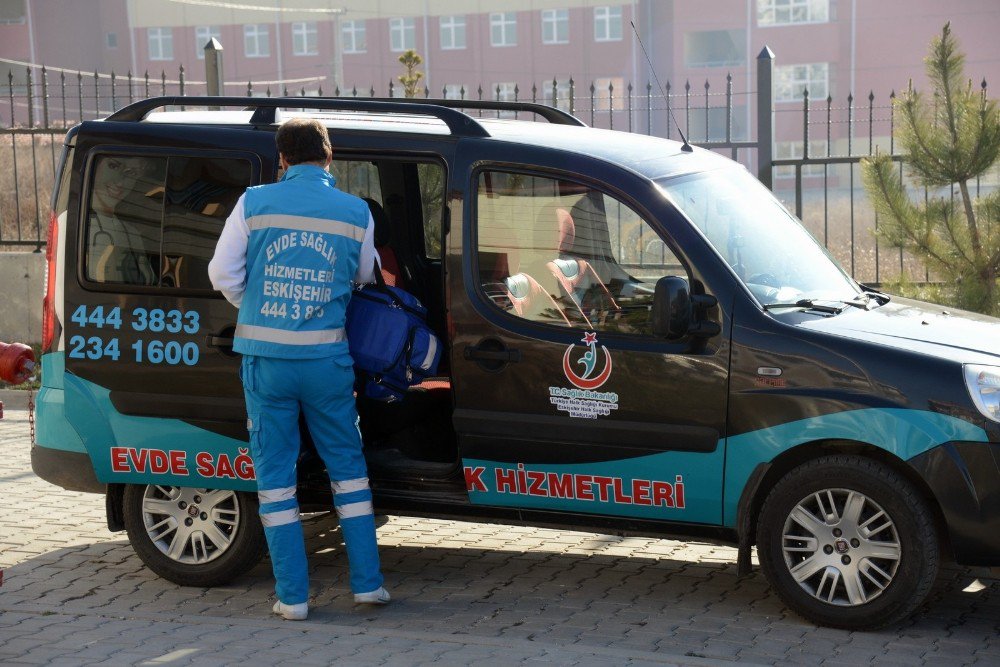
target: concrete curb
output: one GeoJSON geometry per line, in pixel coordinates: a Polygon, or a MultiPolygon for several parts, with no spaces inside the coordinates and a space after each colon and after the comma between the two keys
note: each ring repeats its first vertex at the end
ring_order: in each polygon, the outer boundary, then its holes
{"type": "Polygon", "coordinates": [[[0,401],[6,410],[26,410],[28,405],[29,391],[23,390],[0,389],[0,401]]]}

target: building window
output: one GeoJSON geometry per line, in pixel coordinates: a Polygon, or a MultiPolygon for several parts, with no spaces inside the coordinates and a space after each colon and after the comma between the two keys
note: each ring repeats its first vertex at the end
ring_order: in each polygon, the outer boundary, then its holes
{"type": "Polygon", "coordinates": [[[542,40],[544,44],[565,44],[569,42],[569,29],[568,10],[564,9],[548,9],[541,12],[542,28],[542,40]]]}
{"type": "Polygon", "coordinates": [[[829,63],[805,64],[781,66],[775,67],[775,102],[794,102],[803,100],[803,91],[808,89],[810,100],[825,100],[829,94],[829,63]]]}
{"type": "Polygon", "coordinates": [[[469,91],[463,84],[452,83],[454,84],[445,84],[443,92],[445,99],[456,100],[464,99],[469,91]]]}
{"type": "Polygon", "coordinates": [[[746,60],[746,32],[742,30],[722,30],[718,31],[701,31],[684,34],[684,50],[685,66],[690,67],[731,67],[744,65],[746,60]]]}
{"type": "Polygon", "coordinates": [[[747,113],[746,106],[738,106],[734,105],[730,111],[724,106],[710,106],[707,110],[703,107],[697,110],[692,109],[689,118],[689,124],[686,131],[686,136],[689,141],[725,141],[729,139],[736,141],[742,141],[747,139],[746,117],[747,113]]]}
{"type": "Polygon", "coordinates": [[[517,25],[515,12],[490,13],[491,46],[496,47],[513,46],[517,46],[517,25]]]}
{"type": "Polygon", "coordinates": [[[462,49],[466,48],[466,24],[464,15],[459,15],[455,16],[444,16],[440,17],[440,35],[441,49],[446,50],[462,49]]]}
{"type": "Polygon", "coordinates": [[[249,24],[244,26],[244,38],[245,56],[249,58],[262,58],[270,56],[269,28],[268,24],[249,24]]]}
{"type": "MultiPolygon", "coordinates": [[[[517,101],[518,93],[518,87],[516,82],[499,82],[492,85],[489,92],[490,96],[497,102],[513,102],[517,101]]],[[[502,111],[497,114],[497,117],[507,118],[511,118],[515,117],[515,113],[511,111],[502,111]]]]}
{"type": "Polygon", "coordinates": [[[317,22],[293,22],[292,27],[293,49],[293,55],[298,56],[318,55],[317,36],[317,22]]]}
{"type": "Polygon", "coordinates": [[[393,18],[389,19],[390,36],[390,49],[394,52],[400,52],[415,48],[415,19],[411,17],[409,18],[393,18]]]}
{"type": "Polygon", "coordinates": [[[172,29],[168,27],[158,27],[156,28],[148,28],[147,31],[149,46],[149,59],[156,61],[168,61],[173,59],[172,36],[172,29]]]}
{"type": "Polygon", "coordinates": [[[758,25],[764,26],[787,25],[809,23],[823,23],[829,21],[829,0],[758,0],[758,25]]]}
{"type": "Polygon", "coordinates": [[[596,78],[594,82],[594,111],[607,111],[611,110],[618,111],[624,109],[626,91],[623,77],[608,77],[604,78],[596,78]]]}
{"type": "Polygon", "coordinates": [[[366,39],[366,26],[364,20],[353,20],[341,22],[341,31],[343,46],[343,53],[365,53],[367,48],[366,39]]]}
{"type": "MultiPolygon", "coordinates": [[[[803,141],[784,141],[775,143],[775,159],[798,159],[803,157],[803,141]]],[[[827,140],[810,140],[809,145],[810,158],[827,157],[827,140]]],[[[824,165],[820,164],[802,165],[802,177],[822,177],[824,173],[824,165]]],[[[775,167],[774,174],[775,178],[789,179],[795,177],[795,167],[790,165],[775,167]]]]}
{"type": "Polygon", "coordinates": [[[195,29],[195,40],[196,54],[198,59],[204,59],[204,48],[211,39],[217,39],[221,44],[221,29],[217,26],[197,26],[195,29]]]}
{"type": "Polygon", "coordinates": [[[108,49],[117,49],[118,45],[117,33],[113,32],[107,32],[106,35],[106,44],[108,49]]]}
{"type": "Polygon", "coordinates": [[[557,79],[543,83],[543,96],[545,104],[552,106],[565,111],[568,111],[570,107],[570,89],[569,79],[557,79]]]}
{"type": "Polygon", "coordinates": [[[6,0],[0,3],[0,25],[20,25],[26,23],[26,0],[6,0]]]}
{"type": "MultiPolygon", "coordinates": [[[[517,101],[518,95],[518,87],[516,82],[500,82],[493,84],[490,90],[490,95],[498,102],[513,102],[517,101]]],[[[513,111],[504,110],[497,112],[497,118],[515,118],[517,114],[513,111]]]]}
{"type": "Polygon", "coordinates": [[[622,40],[622,11],[621,7],[614,7],[602,6],[594,8],[594,37],[596,42],[611,41],[618,41],[622,40]]]}

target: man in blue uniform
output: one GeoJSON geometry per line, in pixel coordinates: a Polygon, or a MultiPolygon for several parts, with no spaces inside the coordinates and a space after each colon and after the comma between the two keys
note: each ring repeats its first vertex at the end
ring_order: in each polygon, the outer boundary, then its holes
{"type": "Polygon", "coordinates": [[[380,572],[371,497],[353,393],[354,372],[343,325],[353,282],[371,282],[376,258],[372,217],[365,201],[336,189],[334,179],[327,171],[333,155],[326,128],[318,120],[294,119],[280,126],[275,138],[285,176],[278,183],[249,188],[238,201],[223,230],[209,268],[212,285],[240,310],[233,349],[243,355],[241,374],[246,397],[250,442],[257,477],[260,511],[276,579],[275,613],[293,621],[307,618],[308,580],[304,542],[296,496],[296,464],[300,443],[298,419],[301,408],[318,450],[327,467],[349,560],[351,590],[357,603],[386,604],[390,599],[380,572]]]}

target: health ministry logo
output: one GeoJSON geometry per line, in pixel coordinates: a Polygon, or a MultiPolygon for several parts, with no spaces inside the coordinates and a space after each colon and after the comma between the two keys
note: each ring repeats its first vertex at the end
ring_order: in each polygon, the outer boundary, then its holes
{"type": "Polygon", "coordinates": [[[587,347],[586,352],[579,358],[575,360],[575,364],[583,366],[583,372],[579,374],[575,372],[572,356],[577,344],[570,344],[564,353],[563,362],[563,371],[568,381],[580,389],[591,390],[601,387],[610,377],[613,365],[611,356],[606,347],[600,345],[600,350],[603,354],[604,362],[602,370],[595,375],[598,364],[597,332],[587,332],[581,340],[587,347]]]}

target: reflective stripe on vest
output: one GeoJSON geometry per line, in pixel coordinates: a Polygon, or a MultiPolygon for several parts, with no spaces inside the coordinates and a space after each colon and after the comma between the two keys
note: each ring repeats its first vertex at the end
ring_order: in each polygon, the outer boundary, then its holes
{"type": "Polygon", "coordinates": [[[342,342],[346,340],[346,332],[344,328],[340,328],[324,330],[298,331],[244,324],[238,324],[236,328],[235,337],[264,342],[291,345],[313,345],[342,342]]]}
{"type": "Polygon", "coordinates": [[[273,228],[331,234],[347,237],[359,242],[363,241],[366,228],[350,223],[332,220],[282,214],[260,214],[246,219],[250,231],[256,231],[273,228]]]}

